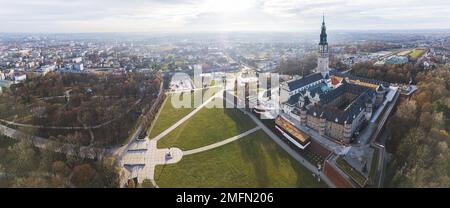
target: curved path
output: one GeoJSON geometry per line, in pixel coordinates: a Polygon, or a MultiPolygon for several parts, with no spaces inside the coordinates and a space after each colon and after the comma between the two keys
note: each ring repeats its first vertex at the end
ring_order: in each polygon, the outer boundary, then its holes
{"type": "Polygon", "coordinates": [[[178,148],[171,148],[157,149],[157,142],[184,122],[189,119],[215,98],[221,96],[224,90],[221,90],[202,103],[201,105],[187,115],[155,137],[151,139],[147,137],[143,140],[138,141],[133,139],[130,144],[128,144],[123,153],[122,160],[122,164],[125,170],[124,175],[124,180],[130,177],[137,177],[139,183],[142,183],[144,179],[149,179],[155,187],[158,187],[154,179],[154,174],[156,165],[162,165],[174,163],[180,161],[183,155],[183,151],[178,148]],[[166,156],[170,153],[170,157],[166,156]]]}
{"type": "Polygon", "coordinates": [[[91,126],[71,126],[73,127],[65,126],[53,126],[37,125],[18,123],[4,119],[0,119],[0,122],[7,123],[5,124],[9,125],[32,128],[47,129],[53,129],[72,130],[87,130],[100,128],[109,124],[117,120],[127,114],[138,104],[142,101],[142,99],[138,99],[126,112],[108,121],[106,121],[97,125],[91,126]]]}
{"type": "Polygon", "coordinates": [[[115,149],[98,148],[89,146],[80,146],[72,144],[47,139],[40,137],[27,134],[0,124],[0,134],[2,134],[13,139],[19,140],[24,139],[30,138],[32,141],[34,146],[38,148],[44,149],[64,154],[68,155],[75,156],[82,158],[97,159],[101,159],[106,156],[111,154],[115,149]]]}
{"type": "Polygon", "coordinates": [[[209,145],[194,149],[185,151],[183,151],[183,156],[188,155],[194,154],[210,150],[227,144],[237,140],[250,134],[255,132],[260,129],[262,129],[258,126],[254,128],[247,131],[243,133],[229,138],[219,142],[209,145]]]}
{"type": "MultiPolygon", "coordinates": [[[[287,144],[260,121],[256,116],[251,113],[249,113],[243,109],[241,108],[237,108],[239,109],[250,117],[257,125],[258,126],[280,147],[293,158],[313,173],[319,176],[329,187],[334,188],[335,188],[335,186],[327,176],[317,169],[317,167],[312,164],[302,156],[295,150],[287,144]]],[[[235,102],[233,101],[228,100],[229,96],[225,96],[225,101],[230,103],[231,104],[235,102]]]]}

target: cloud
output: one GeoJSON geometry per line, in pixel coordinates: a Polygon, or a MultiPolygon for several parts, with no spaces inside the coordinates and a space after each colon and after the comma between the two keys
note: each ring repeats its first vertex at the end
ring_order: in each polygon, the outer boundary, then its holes
{"type": "Polygon", "coordinates": [[[400,0],[396,1],[388,0],[357,0],[353,1],[339,0],[125,0],[0,0],[0,32],[117,32],[190,31],[256,30],[279,31],[294,31],[316,29],[320,23],[322,11],[326,14],[328,28],[335,29],[407,29],[446,28],[450,20],[450,0],[400,0]]]}

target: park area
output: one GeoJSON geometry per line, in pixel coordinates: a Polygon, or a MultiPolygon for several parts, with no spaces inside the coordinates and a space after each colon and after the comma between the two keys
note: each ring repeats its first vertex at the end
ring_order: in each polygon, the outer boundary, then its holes
{"type": "Polygon", "coordinates": [[[415,61],[416,60],[424,54],[427,50],[428,49],[422,48],[413,48],[415,49],[410,49],[401,51],[396,54],[399,56],[409,56],[411,60],[415,61]]]}
{"type": "Polygon", "coordinates": [[[414,60],[415,60],[422,56],[426,51],[426,49],[415,48],[417,49],[413,49],[411,53],[409,55],[413,61],[414,60]]]}
{"type": "Polygon", "coordinates": [[[182,160],[175,164],[157,166],[155,172],[155,180],[160,187],[263,187],[327,187],[324,183],[317,181],[310,172],[286,153],[261,130],[260,130],[238,140],[214,149],[196,154],[184,156],[182,160]]]}
{"type": "MultiPolygon", "coordinates": [[[[177,147],[183,150],[193,149],[215,143],[242,133],[256,126],[244,113],[237,109],[233,108],[210,108],[204,107],[188,120],[164,137],[158,142],[158,148],[177,147]]],[[[216,100],[211,102],[222,102],[221,98],[215,98],[216,100]]]]}
{"type": "Polygon", "coordinates": [[[161,133],[179,120],[187,115],[195,109],[194,102],[194,98],[198,96],[202,96],[204,100],[208,99],[216,93],[220,88],[211,88],[209,89],[205,89],[201,91],[188,92],[184,92],[169,94],[166,99],[153,124],[148,130],[150,140],[152,138],[153,138],[161,133]],[[185,98],[190,97],[191,107],[185,108],[186,107],[178,108],[174,107],[171,101],[174,96],[178,98],[185,98]]]}
{"type": "Polygon", "coordinates": [[[140,115],[154,103],[159,91],[161,80],[156,74],[148,75],[137,73],[132,73],[120,76],[109,74],[48,73],[44,76],[37,76],[30,74],[28,79],[21,83],[11,85],[0,94],[0,123],[36,136],[83,145],[110,146],[120,144],[125,140],[136,123],[140,115]]]}
{"type": "MultiPolygon", "coordinates": [[[[160,187],[306,187],[327,187],[324,183],[317,180],[311,172],[294,159],[281,148],[253,122],[249,116],[241,110],[234,108],[211,107],[212,103],[220,106],[224,104],[220,95],[214,98],[202,108],[196,109],[174,108],[171,102],[172,93],[167,98],[159,113],[153,127],[149,129],[149,139],[157,139],[157,149],[172,148],[179,148],[184,152],[181,160],[173,164],[157,165],[154,174],[155,183],[160,187]],[[184,118],[188,119],[181,123],[176,122],[184,118]],[[171,126],[177,123],[176,128],[171,126]],[[171,131],[166,131],[169,127],[171,131]]],[[[184,92],[189,96],[194,97],[193,92],[184,92]]],[[[213,93],[208,93],[205,100],[211,97],[213,93]]]]}

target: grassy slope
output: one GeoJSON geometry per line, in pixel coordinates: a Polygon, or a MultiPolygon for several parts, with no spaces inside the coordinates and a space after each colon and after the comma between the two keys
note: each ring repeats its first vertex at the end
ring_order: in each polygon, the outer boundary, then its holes
{"type": "MultiPolygon", "coordinates": [[[[176,108],[172,105],[171,100],[171,99],[173,95],[171,95],[167,97],[163,107],[162,108],[157,121],[155,121],[154,126],[153,128],[150,128],[149,133],[149,138],[152,138],[156,136],[185,116],[194,110],[196,108],[176,108]]],[[[207,99],[218,91],[218,88],[213,88],[208,90],[208,92],[204,91],[203,92],[204,97],[206,97],[202,99],[207,99]]],[[[193,106],[194,100],[194,93],[188,93],[186,94],[190,94],[191,100],[191,106],[193,106]]],[[[196,91],[195,93],[199,93],[201,91],[196,91]]]]}
{"type": "Polygon", "coordinates": [[[309,171],[293,159],[286,153],[263,132],[260,130],[239,140],[218,148],[192,155],[186,156],[178,163],[170,165],[156,167],[155,175],[156,181],[160,187],[326,187],[324,183],[319,183],[314,179],[309,171]]]}
{"type": "MultiPolygon", "coordinates": [[[[248,130],[256,126],[252,120],[238,109],[214,108],[208,108],[204,107],[191,118],[182,124],[163,138],[158,143],[158,148],[164,148],[173,146],[186,150],[192,149],[208,145],[235,136],[248,130]]],[[[217,99],[219,103],[223,101],[221,99],[217,99]]]]}
{"type": "Polygon", "coordinates": [[[409,55],[414,59],[416,59],[421,56],[421,55],[425,53],[425,50],[421,49],[414,49],[409,55]]]}
{"type": "MultiPolygon", "coordinates": [[[[157,121],[155,121],[154,126],[151,130],[149,135],[150,139],[156,136],[169,127],[188,114],[195,109],[193,108],[176,108],[172,105],[171,100],[172,95],[167,97],[163,107],[162,108],[157,121]]],[[[191,102],[193,99],[193,94],[191,94],[191,102]]]]}

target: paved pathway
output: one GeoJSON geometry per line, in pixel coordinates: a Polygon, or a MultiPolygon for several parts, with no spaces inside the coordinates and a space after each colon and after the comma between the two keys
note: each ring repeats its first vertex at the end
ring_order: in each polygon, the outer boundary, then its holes
{"type": "Polygon", "coordinates": [[[250,134],[255,132],[261,128],[258,126],[245,132],[236,136],[232,137],[216,143],[202,147],[190,150],[184,151],[183,150],[183,155],[189,155],[198,153],[210,150],[227,144],[231,142],[235,141],[250,134]]]}
{"type": "MultiPolygon", "coordinates": [[[[213,144],[191,150],[184,151],[184,152],[177,148],[157,149],[157,141],[165,136],[184,122],[190,118],[203,107],[216,97],[221,96],[223,92],[223,89],[206,101],[200,106],[186,116],[154,138],[148,141],[142,141],[146,143],[146,149],[142,149],[143,144],[133,145],[134,146],[141,146],[139,150],[135,151],[128,149],[123,161],[124,166],[131,165],[142,165],[141,168],[135,168],[133,173],[130,174],[138,178],[138,182],[141,183],[145,179],[150,179],[155,187],[158,187],[154,179],[155,170],[155,166],[179,162],[184,155],[196,154],[197,153],[213,149],[224,145],[246,136],[260,129],[261,129],[274,141],[290,155],[313,173],[317,175],[330,187],[335,187],[333,183],[324,175],[318,171],[317,167],[311,164],[294,150],[285,143],[252,114],[240,109],[242,111],[249,116],[258,126],[241,134],[213,144]],[[170,151],[171,158],[166,158],[166,156],[170,151]]],[[[228,102],[233,103],[233,102],[223,98],[228,102]]]]}
{"type": "MultiPolygon", "coordinates": [[[[122,166],[126,169],[124,180],[130,176],[138,178],[138,182],[142,183],[144,179],[149,179],[155,187],[159,187],[154,180],[155,168],[158,165],[172,164],[180,161],[183,155],[183,151],[178,148],[173,148],[157,149],[157,142],[184,122],[189,119],[215,98],[221,96],[223,92],[223,89],[212,96],[194,110],[167,129],[152,139],[147,138],[144,140],[140,141],[132,139],[125,149],[122,159],[122,166]],[[170,153],[170,157],[166,156],[170,153]]],[[[122,181],[121,185],[125,184],[122,181]]]]}
{"type": "MultiPolygon", "coordinates": [[[[269,137],[283,149],[292,157],[299,162],[305,167],[309,170],[316,175],[320,175],[318,176],[330,187],[335,188],[335,185],[329,180],[327,176],[318,171],[318,168],[310,163],[293,149],[284,142],[275,134],[268,128],[254,115],[240,108],[239,109],[248,115],[269,137]]],[[[226,102],[233,103],[233,101],[228,101],[230,100],[226,99],[226,102]]]]}
{"type": "Polygon", "coordinates": [[[154,140],[144,140],[140,141],[135,141],[135,147],[140,147],[137,149],[128,149],[127,153],[123,159],[123,165],[127,168],[129,165],[131,174],[137,177],[140,184],[146,179],[150,179],[154,183],[154,174],[156,165],[162,165],[175,163],[181,160],[183,153],[180,149],[176,148],[171,148],[157,149],[157,142],[154,140]],[[133,169],[134,166],[141,166],[141,168],[133,169]],[[170,154],[170,157],[167,155],[170,154]]]}

